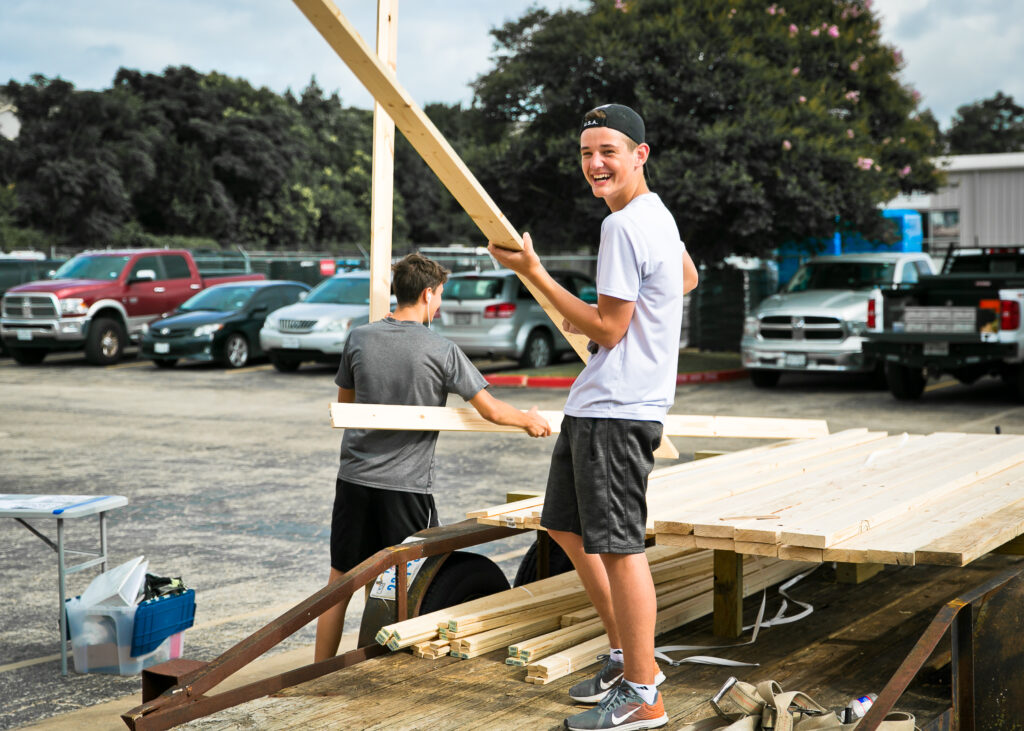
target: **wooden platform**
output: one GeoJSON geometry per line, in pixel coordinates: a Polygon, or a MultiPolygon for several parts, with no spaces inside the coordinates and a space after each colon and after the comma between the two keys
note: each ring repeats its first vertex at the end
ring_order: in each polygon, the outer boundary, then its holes
{"type": "MultiPolygon", "coordinates": [[[[942,604],[1021,559],[1007,556],[987,556],[964,568],[924,567],[889,567],[867,584],[856,588],[835,583],[831,568],[825,565],[792,590],[796,598],[813,603],[816,611],[801,622],[764,630],[756,645],[716,652],[723,657],[761,663],[761,668],[720,668],[701,666],[662,667],[668,677],[663,689],[672,729],[712,714],[706,701],[731,674],[752,682],[771,677],[787,688],[802,689],[827,706],[840,707],[858,694],[880,691],[942,604]]],[[[564,717],[583,709],[567,700],[567,688],[591,672],[592,668],[542,687],[523,683],[524,670],[504,665],[504,650],[470,660],[414,658],[408,651],[399,651],[187,724],[186,728],[219,729],[552,729],[561,728],[564,717]]],[[[949,707],[948,652],[941,644],[932,660],[935,670],[910,688],[896,708],[914,713],[922,727],[949,707]]],[[[706,618],[658,638],[658,644],[720,644],[712,638],[710,621],[706,618]]],[[[747,599],[744,612],[751,621],[761,597],[747,599]]],[[[778,607],[778,597],[769,593],[769,615],[778,607]]]]}

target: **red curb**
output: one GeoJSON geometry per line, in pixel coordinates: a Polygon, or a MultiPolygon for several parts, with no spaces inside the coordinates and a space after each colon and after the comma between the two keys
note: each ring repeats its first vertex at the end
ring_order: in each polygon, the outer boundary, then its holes
{"type": "MultiPolygon", "coordinates": [[[[541,388],[569,388],[575,382],[575,377],[557,377],[514,375],[488,375],[484,378],[490,385],[499,386],[541,388]]],[[[744,369],[724,370],[677,374],[676,385],[699,383],[721,382],[744,379],[748,377],[748,371],[744,369]]]]}

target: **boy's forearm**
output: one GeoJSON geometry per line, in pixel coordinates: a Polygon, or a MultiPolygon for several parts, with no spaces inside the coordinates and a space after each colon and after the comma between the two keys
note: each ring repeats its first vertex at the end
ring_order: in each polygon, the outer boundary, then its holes
{"type": "Polygon", "coordinates": [[[591,340],[609,348],[613,347],[621,338],[624,333],[621,323],[614,323],[604,316],[600,308],[584,302],[556,282],[544,268],[540,267],[531,271],[526,275],[563,317],[591,340]]]}

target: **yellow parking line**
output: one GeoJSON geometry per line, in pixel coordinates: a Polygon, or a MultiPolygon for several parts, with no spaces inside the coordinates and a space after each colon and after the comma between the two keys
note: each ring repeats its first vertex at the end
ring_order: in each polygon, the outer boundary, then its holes
{"type": "Polygon", "coordinates": [[[262,365],[225,370],[224,373],[230,375],[271,370],[273,369],[273,364],[265,364],[262,365]]]}
{"type": "Polygon", "coordinates": [[[954,380],[949,380],[945,381],[941,381],[926,387],[923,391],[928,392],[938,390],[952,386],[958,385],[960,381],[954,380]]]}
{"type": "Polygon", "coordinates": [[[152,366],[152,362],[147,360],[142,361],[127,362],[108,366],[106,366],[106,369],[113,369],[136,368],[146,366],[152,366]]]}

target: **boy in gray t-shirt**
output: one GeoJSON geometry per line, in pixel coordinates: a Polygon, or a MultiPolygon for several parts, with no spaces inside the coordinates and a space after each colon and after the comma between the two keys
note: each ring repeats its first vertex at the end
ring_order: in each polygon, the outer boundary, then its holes
{"type": "MultiPolygon", "coordinates": [[[[490,395],[485,379],[456,345],[431,331],[427,326],[440,306],[447,271],[434,261],[412,253],[393,267],[393,288],[398,302],[395,311],[386,318],[354,329],[347,339],[335,381],[338,386],[338,402],[357,403],[444,406],[449,393],[456,393],[471,404],[484,418],[495,423],[521,427],[532,437],[549,436],[551,428],[535,407],[526,413],[490,395]]],[[[331,531],[331,567],[328,585],[380,549],[403,542],[406,537],[438,523],[432,494],[434,453],[438,431],[359,430],[347,429],[343,435],[331,531]]],[[[334,606],[318,619],[314,661],[324,660],[337,654],[347,602],[334,606]]]]}

